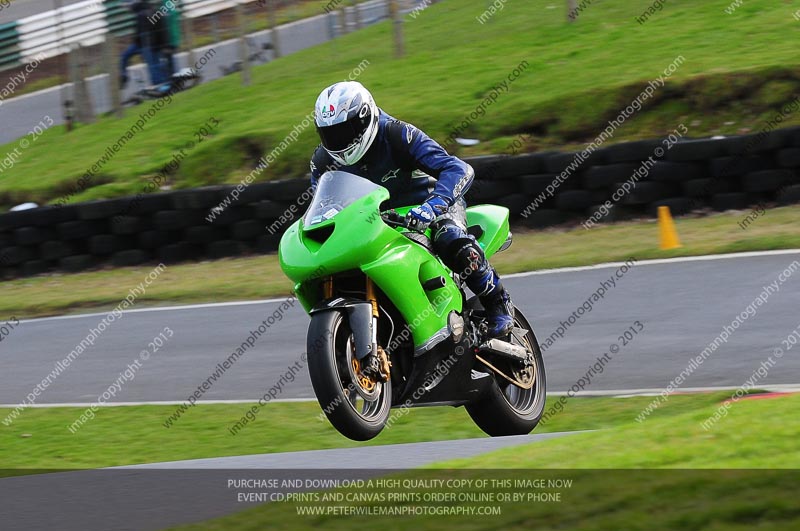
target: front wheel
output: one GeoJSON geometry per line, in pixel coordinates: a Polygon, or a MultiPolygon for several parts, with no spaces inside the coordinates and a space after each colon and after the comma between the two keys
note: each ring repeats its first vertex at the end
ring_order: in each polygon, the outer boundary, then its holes
{"type": "Polygon", "coordinates": [[[381,432],[389,416],[391,405],[391,382],[375,382],[363,377],[360,372],[360,366],[355,357],[355,346],[351,329],[344,313],[339,311],[329,311],[313,315],[309,327],[307,341],[307,357],[310,376],[316,397],[329,421],[343,435],[351,439],[361,441],[372,439],[381,432]]]}
{"type": "Polygon", "coordinates": [[[533,370],[534,384],[528,389],[524,389],[510,382],[499,375],[494,374],[495,381],[487,391],[476,401],[466,406],[467,411],[475,423],[486,433],[491,436],[521,435],[530,433],[538,423],[544,411],[546,395],[546,378],[542,354],[532,328],[520,310],[515,308],[514,326],[529,331],[519,341],[512,336],[512,342],[517,343],[533,352],[533,370]]]}

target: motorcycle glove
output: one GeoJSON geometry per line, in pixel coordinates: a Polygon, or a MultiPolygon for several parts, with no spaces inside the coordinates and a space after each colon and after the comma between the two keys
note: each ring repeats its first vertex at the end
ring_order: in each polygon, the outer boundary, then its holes
{"type": "Polygon", "coordinates": [[[426,200],[423,204],[410,210],[406,217],[406,222],[409,229],[422,232],[427,229],[430,224],[439,216],[445,213],[449,207],[448,202],[443,198],[434,194],[426,200]]]}

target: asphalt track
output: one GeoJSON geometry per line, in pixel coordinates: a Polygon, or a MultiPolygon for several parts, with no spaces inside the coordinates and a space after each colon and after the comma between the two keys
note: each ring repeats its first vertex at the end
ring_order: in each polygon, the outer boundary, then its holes
{"type": "MultiPolygon", "coordinates": [[[[662,389],[673,379],[749,305],[793,260],[800,260],[800,251],[769,253],[749,253],[722,258],[642,262],[629,269],[588,312],[582,314],[545,353],[549,392],[567,391],[605,354],[611,354],[601,373],[593,376],[584,390],[592,393],[612,389],[662,389]],[[619,337],[638,320],[644,328],[625,346],[619,337]],[[620,349],[612,355],[609,350],[614,344],[620,349]]],[[[279,298],[271,302],[241,303],[126,312],[40,394],[36,404],[79,403],[94,402],[166,326],[174,331],[174,336],[138,368],[133,380],[124,383],[111,402],[183,401],[193,393],[216,369],[283,301],[279,298]]],[[[719,348],[681,384],[685,387],[741,386],[800,323],[797,311],[800,291],[800,271],[796,271],[753,315],[747,318],[719,348]]],[[[101,314],[24,321],[4,340],[0,352],[0,404],[17,404],[103,319],[101,314]]],[[[308,318],[296,304],[202,395],[201,400],[257,400],[302,358],[308,318]]],[[[513,298],[533,323],[541,343],[618,270],[616,265],[508,276],[506,281],[513,298]]],[[[800,358],[786,354],[758,385],[797,384],[800,380],[800,358]]],[[[297,399],[314,397],[305,369],[279,393],[278,399],[297,399]]]]}
{"type": "MultiPolygon", "coordinates": [[[[496,449],[564,436],[570,433],[548,434],[391,445],[357,448],[216,458],[106,469],[43,474],[0,479],[0,497],[4,503],[2,529],[57,529],[61,531],[116,530],[156,530],[187,523],[203,521],[246,509],[258,504],[238,500],[238,492],[285,492],[311,489],[231,488],[229,481],[245,479],[272,480],[278,479],[307,480],[332,479],[368,479],[435,462],[447,458],[465,458],[496,449]],[[47,500],[46,511],[42,505],[42,500],[47,500]]],[[[448,477],[445,470],[440,477],[448,477]]]]}
{"type": "MultiPolygon", "coordinates": [[[[231,479],[370,478],[451,458],[469,457],[500,448],[566,435],[545,434],[517,437],[475,439],[204,459],[0,479],[0,496],[5,503],[4,525],[14,529],[157,529],[214,518],[253,506],[236,498],[239,489],[229,487],[231,479]]],[[[662,389],[771,283],[800,256],[800,251],[639,263],[622,275],[589,312],[584,312],[545,353],[550,391],[567,391],[603,354],[615,350],[600,375],[593,376],[585,391],[596,393],[609,389],[662,389]],[[625,346],[619,336],[639,320],[642,330],[625,346]]],[[[38,404],[93,402],[166,325],[175,331],[173,339],[143,363],[133,380],[125,384],[114,400],[121,402],[179,401],[185,399],[282,301],[239,303],[127,312],[46,389],[38,404]]],[[[800,267],[732,333],[731,337],[686,380],[684,387],[741,386],[798,326],[797,306],[800,283],[800,267]]],[[[17,403],[103,318],[102,314],[23,321],[4,342],[0,357],[0,403],[17,403]]],[[[203,395],[206,400],[253,400],[264,393],[301,357],[308,318],[295,306],[203,395]]],[[[535,324],[541,343],[619,269],[619,264],[506,276],[515,300],[535,324]]],[[[790,385],[800,383],[800,360],[785,354],[758,385],[790,385]]],[[[312,397],[310,384],[305,371],[279,395],[282,399],[312,397]]]]}

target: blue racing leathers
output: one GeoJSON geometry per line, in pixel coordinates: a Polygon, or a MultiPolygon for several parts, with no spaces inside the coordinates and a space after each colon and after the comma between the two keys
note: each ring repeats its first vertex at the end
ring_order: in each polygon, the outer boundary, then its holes
{"type": "Polygon", "coordinates": [[[474,171],[470,165],[458,158],[447,153],[439,144],[413,125],[397,120],[381,110],[379,118],[379,129],[372,146],[357,164],[349,166],[342,165],[335,161],[321,145],[314,152],[311,162],[312,186],[326,171],[339,170],[363,177],[388,189],[391,197],[385,206],[389,208],[427,203],[440,206],[435,219],[431,224],[433,250],[449,268],[465,279],[467,285],[481,300],[486,310],[490,335],[497,336],[507,334],[511,327],[513,308],[496,272],[488,262],[483,251],[472,235],[467,233],[464,196],[474,180],[474,171]]]}

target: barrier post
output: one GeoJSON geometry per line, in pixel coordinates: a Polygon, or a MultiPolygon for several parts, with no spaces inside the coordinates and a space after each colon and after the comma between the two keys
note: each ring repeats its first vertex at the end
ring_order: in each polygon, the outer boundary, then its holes
{"type": "Polygon", "coordinates": [[[393,21],[394,35],[394,43],[395,55],[398,59],[404,56],[403,16],[398,4],[398,0],[390,0],[390,14],[393,21]]]}
{"type": "Polygon", "coordinates": [[[250,85],[251,81],[250,62],[248,45],[247,40],[247,21],[244,12],[245,6],[240,0],[236,5],[236,13],[238,25],[239,41],[239,52],[242,69],[241,67],[242,79],[242,85],[246,86],[250,85]]]}
{"type": "Polygon", "coordinates": [[[279,36],[279,32],[277,26],[276,14],[277,8],[275,0],[268,0],[267,8],[268,24],[270,28],[270,38],[273,48],[273,55],[275,59],[281,57],[281,49],[279,36]]]}
{"type": "Polygon", "coordinates": [[[123,116],[121,101],[120,70],[118,59],[117,38],[110,30],[106,35],[106,41],[103,47],[106,66],[106,70],[109,76],[109,84],[111,109],[118,118],[123,116]]]}

